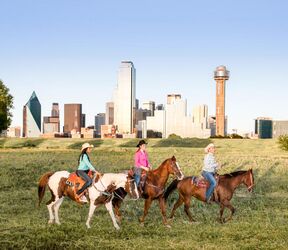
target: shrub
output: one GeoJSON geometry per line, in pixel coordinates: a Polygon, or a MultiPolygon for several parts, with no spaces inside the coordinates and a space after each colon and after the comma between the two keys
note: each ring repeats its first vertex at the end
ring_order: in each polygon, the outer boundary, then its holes
{"type": "Polygon", "coordinates": [[[278,139],[278,143],[282,149],[288,151],[288,135],[281,135],[283,136],[279,136],[278,139]]]}
{"type": "Polygon", "coordinates": [[[182,138],[173,139],[169,138],[167,139],[163,139],[158,142],[154,147],[184,147],[199,148],[203,148],[207,146],[212,141],[209,139],[191,138],[186,138],[180,139],[182,138]]]}

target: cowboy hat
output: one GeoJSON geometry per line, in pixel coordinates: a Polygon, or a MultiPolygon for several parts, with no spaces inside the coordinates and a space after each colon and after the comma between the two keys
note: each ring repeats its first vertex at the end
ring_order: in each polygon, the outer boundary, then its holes
{"type": "Polygon", "coordinates": [[[149,144],[144,140],[140,140],[136,147],[139,147],[144,144],[149,144]]]}
{"type": "Polygon", "coordinates": [[[204,149],[206,153],[208,153],[210,149],[211,148],[215,148],[215,145],[212,143],[211,142],[208,146],[207,145],[205,149],[204,149]]]}
{"type": "Polygon", "coordinates": [[[84,143],[82,146],[81,151],[82,151],[87,148],[92,148],[95,146],[93,145],[88,143],[84,143]]]}

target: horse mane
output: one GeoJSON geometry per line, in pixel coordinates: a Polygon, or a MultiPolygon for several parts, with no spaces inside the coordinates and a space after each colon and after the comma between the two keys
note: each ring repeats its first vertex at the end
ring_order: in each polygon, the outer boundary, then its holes
{"type": "Polygon", "coordinates": [[[228,178],[231,177],[236,177],[243,174],[247,172],[246,170],[239,170],[241,171],[237,171],[230,173],[222,175],[223,176],[228,178]]]}

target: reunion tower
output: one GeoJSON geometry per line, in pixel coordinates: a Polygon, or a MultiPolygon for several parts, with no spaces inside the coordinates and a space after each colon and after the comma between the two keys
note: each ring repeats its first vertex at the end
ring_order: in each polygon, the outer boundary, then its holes
{"type": "Polygon", "coordinates": [[[226,131],[225,126],[225,86],[226,80],[229,80],[229,76],[230,72],[227,70],[225,66],[221,65],[222,66],[218,66],[214,72],[214,78],[216,82],[216,135],[223,136],[225,136],[226,131]]]}

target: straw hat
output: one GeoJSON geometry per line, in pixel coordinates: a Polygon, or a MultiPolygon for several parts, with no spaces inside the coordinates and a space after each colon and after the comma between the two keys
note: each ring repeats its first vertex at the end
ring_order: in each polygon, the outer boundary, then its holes
{"type": "Polygon", "coordinates": [[[88,148],[92,148],[95,146],[93,145],[88,143],[84,143],[82,146],[81,151],[81,153],[84,149],[88,148]]]}
{"type": "Polygon", "coordinates": [[[215,148],[215,145],[212,143],[211,143],[207,146],[206,147],[204,150],[205,150],[205,153],[208,153],[210,149],[211,148],[215,148]]]}

